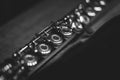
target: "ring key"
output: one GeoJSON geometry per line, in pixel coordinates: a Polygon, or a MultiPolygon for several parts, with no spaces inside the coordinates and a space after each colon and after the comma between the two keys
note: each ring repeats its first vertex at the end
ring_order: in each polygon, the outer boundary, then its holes
{"type": "Polygon", "coordinates": [[[61,33],[65,36],[63,37],[68,38],[72,36],[73,34],[73,30],[67,26],[61,26],[61,33]]]}
{"type": "Polygon", "coordinates": [[[50,54],[52,50],[50,46],[51,45],[49,45],[45,43],[42,43],[38,45],[38,49],[41,54],[45,56],[50,54]]]}
{"type": "Polygon", "coordinates": [[[25,54],[21,60],[21,65],[23,65],[27,67],[29,69],[30,69],[35,66],[39,63],[39,60],[37,56],[30,54],[26,54],[26,56],[25,54]]]}
{"type": "Polygon", "coordinates": [[[43,34],[37,39],[32,43],[35,43],[36,45],[36,47],[34,51],[37,52],[44,60],[44,57],[49,55],[54,48],[55,47],[51,47],[52,45],[49,41],[48,36],[50,35],[49,31],[50,33],[51,29],[48,30],[43,33],[45,34],[43,34]]]}
{"type": "Polygon", "coordinates": [[[58,34],[51,34],[50,37],[50,39],[53,44],[57,45],[57,46],[62,44],[63,42],[63,37],[58,34]]]}
{"type": "Polygon", "coordinates": [[[56,26],[61,34],[62,34],[65,39],[71,37],[73,34],[73,30],[72,32],[71,25],[69,24],[64,25],[60,24],[62,25],[56,26]]]}

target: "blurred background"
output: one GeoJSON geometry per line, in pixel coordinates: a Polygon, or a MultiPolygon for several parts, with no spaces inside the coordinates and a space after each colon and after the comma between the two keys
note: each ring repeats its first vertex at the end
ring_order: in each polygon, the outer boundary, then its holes
{"type": "MultiPolygon", "coordinates": [[[[3,60],[9,57],[10,57],[13,52],[18,49],[25,45],[25,44],[31,40],[35,33],[39,32],[40,31],[45,27],[52,21],[56,21],[57,20],[63,16],[73,8],[81,1],[79,0],[0,0],[0,62],[5,61],[3,60]]],[[[56,64],[52,67],[47,69],[41,76],[37,76],[37,78],[44,80],[57,80],[55,79],[70,80],[68,79],[76,80],[83,79],[81,80],[92,79],[102,79],[106,76],[106,79],[111,78],[114,74],[119,63],[117,65],[118,59],[117,57],[119,53],[119,38],[120,30],[119,32],[120,20],[120,16],[118,16],[114,19],[113,19],[107,23],[84,45],[87,46],[83,49],[80,48],[79,45],[73,48],[69,53],[78,53],[74,55],[76,56],[72,56],[71,59],[65,62],[63,59],[63,61],[56,64]]]]}
{"type": "Polygon", "coordinates": [[[0,0],[0,25],[2,25],[9,21],[10,20],[14,18],[16,18],[14,17],[22,13],[30,8],[31,8],[36,4],[39,2],[45,1],[43,0],[0,0]]]}

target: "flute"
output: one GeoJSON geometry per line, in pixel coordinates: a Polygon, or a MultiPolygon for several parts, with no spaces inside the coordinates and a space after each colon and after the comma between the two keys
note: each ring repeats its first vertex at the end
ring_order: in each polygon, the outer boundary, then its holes
{"type": "Polygon", "coordinates": [[[53,63],[58,59],[64,55],[66,51],[70,49],[79,43],[83,44],[98,30],[103,24],[107,22],[111,19],[119,14],[120,1],[118,0],[81,0],[81,1],[77,7],[76,7],[60,19],[55,22],[54,22],[49,25],[43,30],[35,35],[35,37],[23,47],[17,51],[14,52],[11,58],[6,60],[5,62],[0,65],[0,80],[24,80],[28,79],[36,74],[39,74],[40,71],[46,68],[53,63]]]}

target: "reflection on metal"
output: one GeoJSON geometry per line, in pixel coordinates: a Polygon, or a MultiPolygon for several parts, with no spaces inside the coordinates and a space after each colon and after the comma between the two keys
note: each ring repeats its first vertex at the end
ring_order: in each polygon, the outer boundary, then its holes
{"type": "Polygon", "coordinates": [[[94,7],[94,10],[97,11],[102,11],[102,8],[100,7],[94,7]]]}
{"type": "Polygon", "coordinates": [[[39,45],[39,50],[43,55],[48,54],[51,52],[50,46],[49,46],[46,44],[43,43],[39,45]]]}
{"type": "Polygon", "coordinates": [[[53,34],[52,36],[51,34],[51,38],[53,42],[53,43],[57,44],[61,44],[63,42],[62,38],[58,35],[57,34],[53,34]]]}
{"type": "Polygon", "coordinates": [[[86,10],[86,12],[88,15],[89,16],[94,17],[92,16],[96,16],[96,14],[94,10],[90,7],[89,6],[86,10]]]}
{"type": "Polygon", "coordinates": [[[106,5],[106,4],[105,0],[100,0],[100,5],[102,5],[102,6],[106,5]]]}
{"type": "Polygon", "coordinates": [[[81,23],[87,24],[90,23],[90,18],[88,16],[84,15],[83,15],[79,17],[81,18],[80,19],[81,23]]]}
{"type": "Polygon", "coordinates": [[[87,14],[89,15],[87,16],[96,16],[96,13],[91,11],[90,10],[87,14]]]}
{"type": "Polygon", "coordinates": [[[73,32],[72,33],[72,29],[71,29],[66,26],[62,26],[61,29],[62,34],[66,36],[71,36],[73,32]]]}
{"type": "Polygon", "coordinates": [[[76,31],[80,31],[83,30],[83,25],[79,22],[73,22],[72,24],[72,28],[76,30],[76,31]]]}
{"type": "Polygon", "coordinates": [[[20,53],[23,52],[26,48],[27,50],[28,46],[26,46],[24,47],[18,51],[18,54],[22,54],[20,53]]]}
{"type": "Polygon", "coordinates": [[[87,2],[85,3],[90,3],[90,0],[84,0],[87,2]]]}
{"type": "Polygon", "coordinates": [[[75,11],[75,13],[79,18],[81,14],[80,11],[79,12],[77,8],[75,11]]]}
{"type": "Polygon", "coordinates": [[[35,56],[28,54],[24,56],[24,60],[28,67],[29,66],[35,66],[37,64],[37,60],[35,56]]]}

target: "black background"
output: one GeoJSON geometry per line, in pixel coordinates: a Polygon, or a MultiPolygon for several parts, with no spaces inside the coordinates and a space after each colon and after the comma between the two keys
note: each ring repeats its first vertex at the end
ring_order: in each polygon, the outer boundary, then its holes
{"type": "Polygon", "coordinates": [[[14,17],[22,13],[28,9],[33,7],[31,6],[33,6],[39,2],[45,1],[43,0],[0,0],[0,25],[2,25],[9,21],[10,20],[14,18],[16,18],[14,17]]]}

